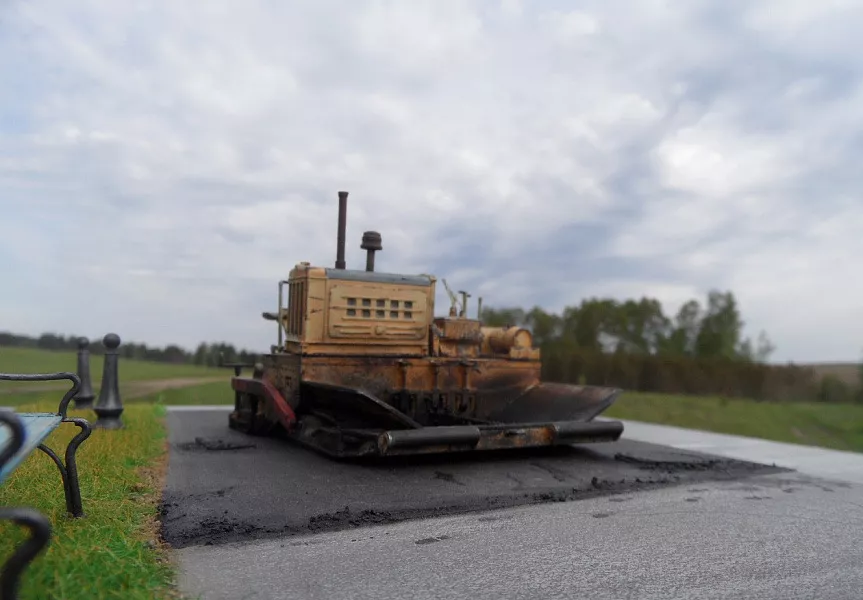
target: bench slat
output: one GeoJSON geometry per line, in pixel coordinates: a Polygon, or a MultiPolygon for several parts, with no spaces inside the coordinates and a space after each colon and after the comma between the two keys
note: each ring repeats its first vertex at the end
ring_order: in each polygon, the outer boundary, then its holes
{"type": "MultiPolygon", "coordinates": [[[[26,431],[24,444],[18,451],[0,470],[0,482],[4,481],[20,464],[32,452],[39,446],[62,421],[62,417],[54,414],[40,413],[17,413],[26,431]]],[[[10,430],[4,425],[0,424],[0,447],[6,447],[11,442],[10,430]]]]}

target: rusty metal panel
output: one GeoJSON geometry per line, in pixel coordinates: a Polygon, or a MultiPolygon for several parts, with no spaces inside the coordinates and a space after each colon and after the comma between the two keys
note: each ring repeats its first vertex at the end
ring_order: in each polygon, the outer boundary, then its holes
{"type": "Polygon", "coordinates": [[[408,416],[426,424],[432,420],[448,417],[501,423],[573,420],[589,420],[610,406],[619,393],[616,389],[540,383],[540,363],[533,361],[515,362],[504,359],[480,359],[469,361],[454,359],[425,359],[409,358],[399,361],[382,358],[346,357],[340,358],[306,357],[303,364],[303,379],[340,385],[359,389],[393,405],[408,416]]]}
{"type": "Polygon", "coordinates": [[[297,418],[293,408],[278,389],[270,381],[246,377],[233,377],[232,386],[235,391],[267,400],[258,405],[258,412],[270,422],[279,422],[288,432],[297,424],[297,418]]]}
{"type": "Polygon", "coordinates": [[[441,339],[454,340],[461,340],[473,342],[479,344],[482,339],[481,322],[473,319],[468,319],[436,318],[433,323],[439,328],[441,339]]]}
{"type": "Polygon", "coordinates": [[[264,378],[277,389],[292,408],[297,408],[300,400],[301,366],[302,356],[294,354],[282,354],[274,355],[270,354],[263,357],[262,363],[264,367],[264,378]]]}
{"type": "Polygon", "coordinates": [[[326,308],[327,298],[327,281],[324,268],[310,268],[306,278],[307,288],[306,303],[303,307],[305,324],[303,335],[301,339],[302,343],[299,348],[302,353],[308,346],[325,342],[326,335],[327,312],[326,308]]]}
{"type": "Polygon", "coordinates": [[[463,360],[459,358],[423,358],[409,357],[398,359],[382,357],[324,357],[304,356],[302,366],[303,381],[329,383],[361,390],[391,404],[407,415],[424,423],[443,418],[484,418],[516,399],[539,381],[540,367],[538,362],[509,362],[504,359],[485,359],[463,360]]]}
{"type": "Polygon", "coordinates": [[[405,388],[420,391],[431,391],[435,389],[455,389],[490,390],[518,387],[523,390],[539,381],[541,365],[537,362],[514,362],[503,359],[480,358],[466,361],[459,358],[442,357],[438,358],[405,357],[401,358],[353,356],[304,356],[302,379],[335,383],[371,390],[378,393],[405,388]]]}
{"type": "Polygon", "coordinates": [[[440,356],[469,358],[479,356],[479,352],[482,341],[481,323],[477,320],[469,319],[455,319],[437,318],[434,322],[438,336],[437,343],[435,347],[436,351],[440,356]]]}
{"type": "Polygon", "coordinates": [[[558,420],[568,420],[589,421],[604,411],[615,401],[621,390],[609,387],[600,387],[553,383],[540,383],[530,388],[522,395],[507,403],[490,406],[486,416],[490,419],[504,422],[558,420]]]}

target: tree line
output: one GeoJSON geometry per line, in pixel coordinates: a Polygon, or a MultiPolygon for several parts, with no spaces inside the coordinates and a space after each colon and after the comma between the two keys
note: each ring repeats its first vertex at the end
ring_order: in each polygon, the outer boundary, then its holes
{"type": "Polygon", "coordinates": [[[536,344],[543,345],[552,342],[565,342],[582,350],[697,358],[723,358],[736,361],[765,362],[776,348],[765,332],[761,332],[756,341],[743,337],[744,322],[736,299],[733,292],[709,291],[705,305],[694,299],[684,303],[674,317],[667,317],[659,300],[645,297],[621,301],[597,298],[583,299],[579,305],[565,307],[561,314],[550,313],[539,307],[526,311],[520,308],[484,308],[481,317],[484,325],[497,326],[509,324],[524,326],[532,330],[536,344]]]}
{"type": "Polygon", "coordinates": [[[675,315],[667,315],[658,300],[647,297],[620,301],[606,298],[588,298],[555,314],[540,308],[483,308],[481,319],[486,326],[522,326],[531,330],[543,356],[543,379],[569,383],[613,386],[635,391],[740,397],[777,401],[818,400],[832,402],[863,401],[863,390],[848,385],[834,377],[820,378],[813,368],[791,364],[779,365],[766,363],[776,348],[764,330],[754,339],[744,336],[744,322],[737,299],[731,291],[711,290],[703,303],[694,298],[683,304],[675,315]]]}
{"type": "MultiPolygon", "coordinates": [[[[588,298],[555,314],[536,306],[531,309],[484,307],[480,318],[488,326],[524,326],[532,331],[535,343],[543,352],[543,380],[571,383],[614,386],[633,391],[732,396],[776,401],[817,400],[832,402],[863,401],[863,389],[855,388],[832,376],[822,378],[810,367],[791,364],[773,365],[766,362],[776,348],[763,330],[755,339],[744,337],[744,323],[738,302],[732,292],[711,290],[703,302],[693,299],[683,304],[675,314],[667,315],[658,299],[645,297],[620,301],[606,298],[588,298]]],[[[131,341],[120,346],[121,357],[159,362],[217,366],[222,355],[227,362],[255,363],[261,355],[225,342],[200,343],[192,352],[177,345],[157,347],[131,341]]],[[[0,346],[30,347],[51,350],[76,350],[78,336],[46,333],[36,337],[0,332],[0,346]]],[[[92,354],[104,353],[100,339],[89,344],[92,354]]]]}
{"type": "MultiPolygon", "coordinates": [[[[210,367],[219,366],[220,356],[224,356],[224,362],[236,362],[253,363],[259,360],[260,354],[244,349],[238,349],[232,344],[224,342],[200,343],[193,352],[174,344],[158,347],[136,342],[123,342],[118,350],[123,358],[175,364],[192,364],[210,367]]],[[[37,337],[5,332],[0,332],[0,347],[13,347],[41,349],[55,351],[77,351],[80,335],[61,335],[50,333],[45,333],[37,337]]],[[[87,348],[93,354],[105,354],[101,339],[91,339],[87,348]]]]}

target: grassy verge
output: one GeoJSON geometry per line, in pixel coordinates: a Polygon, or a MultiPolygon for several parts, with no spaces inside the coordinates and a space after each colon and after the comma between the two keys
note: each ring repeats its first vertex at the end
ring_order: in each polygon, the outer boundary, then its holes
{"type": "MultiPolygon", "coordinates": [[[[157,541],[157,510],[167,463],[167,445],[163,405],[138,403],[127,406],[123,416],[126,429],[114,431],[95,430],[79,449],[78,456],[81,489],[86,517],[74,520],[66,515],[61,481],[56,466],[41,451],[31,455],[0,488],[0,506],[29,506],[41,510],[53,522],[54,536],[50,545],[33,563],[22,578],[21,597],[32,599],[61,598],[65,600],[115,598],[130,599],[178,598],[171,586],[175,572],[166,551],[157,541]]],[[[15,525],[2,520],[0,527],[0,554],[4,559],[26,535],[15,525]]],[[[48,439],[48,445],[61,454],[67,442],[79,429],[65,424],[48,439]]],[[[36,407],[27,406],[22,409],[56,411],[56,401],[36,407]]],[[[95,420],[90,411],[71,411],[73,415],[95,420]]]]}
{"type": "MultiPolygon", "coordinates": [[[[73,351],[51,351],[35,349],[0,347],[0,371],[18,373],[70,371],[75,372],[77,364],[77,354],[73,351]]],[[[143,361],[121,358],[119,362],[119,371],[121,380],[132,381],[140,381],[184,377],[206,377],[226,375],[226,369],[208,368],[200,366],[143,361]]],[[[103,356],[91,355],[90,360],[93,385],[98,387],[103,367],[103,356]]],[[[21,384],[3,382],[4,386],[21,384]]],[[[66,383],[60,383],[61,387],[66,383]]]]}
{"type": "MultiPolygon", "coordinates": [[[[126,427],[118,431],[95,430],[77,451],[85,518],[76,520],[66,516],[62,485],[56,468],[47,456],[39,452],[29,457],[0,489],[0,506],[30,506],[42,511],[54,525],[54,537],[47,550],[34,561],[22,580],[21,597],[34,599],[61,598],[65,600],[113,598],[135,599],[180,598],[171,586],[175,572],[167,551],[158,541],[158,508],[167,462],[167,439],[164,421],[164,405],[232,404],[234,394],[226,381],[164,391],[126,402],[122,418],[126,427]]],[[[37,392],[30,394],[2,397],[3,404],[15,404],[18,411],[55,411],[59,392],[37,392]]],[[[0,520],[0,558],[5,559],[26,534],[15,525],[0,520]]],[[[48,445],[62,455],[65,446],[78,429],[70,425],[64,425],[48,439],[48,445]]],[[[97,416],[91,411],[70,411],[70,416],[80,416],[94,422],[97,416]]]]}
{"type": "Polygon", "coordinates": [[[835,449],[863,452],[863,405],[812,403],[764,403],[746,400],[636,393],[625,393],[603,416],[690,428],[835,449]]]}

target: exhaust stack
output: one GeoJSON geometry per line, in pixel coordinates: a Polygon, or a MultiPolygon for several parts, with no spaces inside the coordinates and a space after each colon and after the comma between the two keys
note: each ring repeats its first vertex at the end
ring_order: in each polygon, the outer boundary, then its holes
{"type": "Polygon", "coordinates": [[[335,269],[346,270],[345,255],[346,221],[347,200],[349,191],[338,191],[339,205],[337,239],[337,258],[335,264],[335,269]]]}

